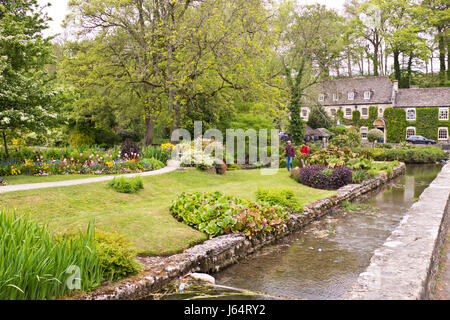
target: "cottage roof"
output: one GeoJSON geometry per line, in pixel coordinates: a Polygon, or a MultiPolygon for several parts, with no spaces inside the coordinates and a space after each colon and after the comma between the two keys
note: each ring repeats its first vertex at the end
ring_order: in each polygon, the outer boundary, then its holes
{"type": "Polygon", "coordinates": [[[316,86],[317,96],[321,94],[325,94],[324,101],[321,102],[324,106],[337,105],[386,104],[392,103],[393,84],[388,76],[382,76],[380,77],[373,77],[365,78],[361,77],[357,78],[350,78],[335,80],[328,80],[321,82],[316,86]],[[369,100],[364,99],[364,92],[371,91],[371,96],[369,100]],[[354,100],[348,100],[348,92],[355,92],[354,100]],[[333,94],[338,94],[338,101],[333,101],[333,94]]]}
{"type": "Polygon", "coordinates": [[[396,97],[396,101],[395,106],[398,107],[450,107],[450,87],[438,87],[436,88],[422,88],[400,89],[396,97]]]}

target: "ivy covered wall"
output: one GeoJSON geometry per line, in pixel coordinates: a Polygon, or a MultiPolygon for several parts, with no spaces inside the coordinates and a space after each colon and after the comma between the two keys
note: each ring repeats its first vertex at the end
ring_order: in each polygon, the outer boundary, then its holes
{"type": "Polygon", "coordinates": [[[406,135],[406,127],[416,127],[416,135],[420,135],[430,139],[437,140],[438,138],[438,128],[442,127],[446,127],[450,129],[450,121],[439,121],[439,108],[416,108],[416,121],[406,121],[406,109],[396,109],[390,108],[385,110],[384,114],[387,130],[387,141],[390,142],[396,143],[405,141],[406,135]]]}
{"type": "MultiPolygon", "coordinates": [[[[386,108],[383,116],[386,124],[387,136],[387,142],[392,143],[397,143],[404,142],[406,138],[406,127],[416,127],[416,135],[421,135],[429,139],[438,140],[438,128],[443,127],[447,127],[450,134],[450,121],[439,121],[439,108],[433,108],[416,108],[416,121],[406,121],[406,109],[398,108],[386,108]]],[[[378,119],[378,108],[372,105],[369,109],[369,118],[365,119],[361,118],[360,111],[355,110],[352,114],[352,119],[348,119],[344,118],[343,111],[339,110],[337,111],[336,116],[340,119],[342,124],[347,125],[352,125],[358,127],[368,127],[370,131],[373,127],[373,123],[378,119]]]]}

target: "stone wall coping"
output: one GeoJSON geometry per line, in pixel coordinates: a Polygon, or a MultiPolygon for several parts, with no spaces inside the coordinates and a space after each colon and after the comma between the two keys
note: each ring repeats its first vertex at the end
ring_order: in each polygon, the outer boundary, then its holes
{"type": "Polygon", "coordinates": [[[422,194],[419,199],[408,211],[399,225],[392,233],[381,248],[376,250],[366,271],[359,276],[358,280],[344,299],[351,300],[409,300],[430,299],[434,291],[440,253],[448,227],[450,196],[450,162],[442,170],[438,176],[422,194]]]}

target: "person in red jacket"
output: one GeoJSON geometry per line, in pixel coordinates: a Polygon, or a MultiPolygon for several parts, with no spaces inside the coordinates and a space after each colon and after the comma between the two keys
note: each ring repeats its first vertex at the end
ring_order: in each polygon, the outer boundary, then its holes
{"type": "Polygon", "coordinates": [[[290,169],[293,168],[293,161],[295,157],[295,148],[292,144],[291,141],[288,141],[286,147],[285,152],[286,156],[287,168],[288,172],[290,172],[290,169]]]}
{"type": "Polygon", "coordinates": [[[302,156],[301,159],[303,166],[303,167],[307,166],[307,158],[309,154],[309,149],[307,145],[305,144],[303,144],[301,151],[302,156]]]}

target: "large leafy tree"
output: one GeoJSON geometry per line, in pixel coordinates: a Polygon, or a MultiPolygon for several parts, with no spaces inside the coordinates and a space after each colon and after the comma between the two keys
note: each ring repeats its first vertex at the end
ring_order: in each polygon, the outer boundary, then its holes
{"type": "Polygon", "coordinates": [[[47,72],[46,65],[52,61],[50,39],[44,37],[41,32],[47,28],[48,18],[42,11],[36,0],[0,0],[0,130],[7,155],[8,138],[18,131],[44,131],[57,122],[59,115],[59,104],[56,99],[58,95],[55,86],[54,78],[47,72]]]}
{"type": "Polygon", "coordinates": [[[171,131],[181,126],[187,114],[197,114],[191,109],[210,111],[198,107],[200,103],[204,106],[215,104],[226,108],[226,99],[233,99],[235,91],[252,92],[255,96],[259,93],[264,97],[271,87],[264,90],[261,79],[264,72],[264,59],[270,38],[264,36],[267,30],[267,20],[262,0],[204,1],[154,1],[132,0],[123,1],[101,0],[91,0],[87,1],[71,0],[70,5],[74,13],[73,19],[81,28],[82,33],[92,33],[103,47],[102,52],[110,63],[109,69],[114,71],[115,77],[109,78],[133,92],[145,118],[146,130],[144,144],[152,144],[155,124],[162,116],[170,121],[171,131]]]}
{"type": "Polygon", "coordinates": [[[281,65],[286,81],[289,98],[288,107],[290,118],[288,130],[295,142],[299,143],[303,140],[305,133],[304,123],[300,116],[301,108],[312,98],[307,92],[319,81],[328,77],[330,68],[339,56],[344,44],[342,34],[344,30],[342,20],[336,12],[320,5],[298,6],[289,0],[281,4],[278,17],[277,24],[280,39],[277,50],[280,55],[281,65]]]}

